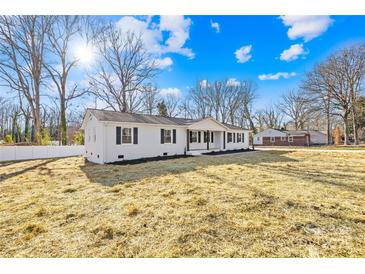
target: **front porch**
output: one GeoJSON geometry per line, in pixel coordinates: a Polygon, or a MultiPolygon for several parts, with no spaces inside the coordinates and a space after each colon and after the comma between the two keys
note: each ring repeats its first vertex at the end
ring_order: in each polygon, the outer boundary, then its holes
{"type": "Polygon", "coordinates": [[[203,153],[208,153],[206,152],[225,150],[225,132],[223,131],[210,130],[188,129],[187,132],[187,142],[186,146],[188,155],[199,155],[203,153]]]}

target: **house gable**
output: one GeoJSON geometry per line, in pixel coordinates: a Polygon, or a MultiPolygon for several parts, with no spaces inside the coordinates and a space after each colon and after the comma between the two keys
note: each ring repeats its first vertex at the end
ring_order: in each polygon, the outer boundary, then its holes
{"type": "Polygon", "coordinates": [[[214,119],[212,118],[207,118],[191,124],[188,128],[188,129],[193,130],[201,130],[220,131],[229,131],[229,129],[225,126],[214,119]]]}

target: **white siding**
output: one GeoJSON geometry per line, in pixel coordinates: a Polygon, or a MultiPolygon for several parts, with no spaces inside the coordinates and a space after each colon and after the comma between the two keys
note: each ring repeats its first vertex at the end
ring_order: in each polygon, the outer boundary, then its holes
{"type": "Polygon", "coordinates": [[[227,131],[226,134],[226,150],[246,149],[249,147],[249,131],[244,131],[240,130],[240,131],[227,131]],[[233,137],[232,138],[232,142],[228,143],[228,134],[229,132],[231,133],[235,133],[236,135],[235,143],[233,137]],[[241,134],[244,133],[244,141],[238,142],[237,141],[237,134],[241,134]]]}
{"type": "MultiPolygon", "coordinates": [[[[125,160],[130,160],[142,158],[162,156],[166,152],[168,156],[175,155],[183,155],[186,148],[186,128],[167,126],[148,125],[142,124],[113,123],[106,125],[105,129],[106,137],[106,145],[107,143],[105,162],[111,162],[125,160]],[[138,129],[138,144],[133,144],[133,137],[132,140],[132,144],[124,144],[116,145],[116,126],[132,128],[137,127],[138,129]],[[166,129],[176,129],[176,144],[161,144],[161,128],[166,129]],[[124,159],[118,159],[118,155],[123,155],[124,159]]],[[[132,130],[132,136],[133,134],[133,128],[132,130]]]]}
{"type": "Polygon", "coordinates": [[[327,144],[327,135],[317,131],[310,131],[310,138],[311,144],[327,144]]]}
{"type": "Polygon", "coordinates": [[[88,160],[92,162],[99,163],[105,163],[104,156],[104,144],[107,145],[104,143],[105,127],[103,122],[99,122],[93,115],[89,115],[89,117],[85,117],[85,119],[88,119],[85,130],[85,155],[88,160]],[[96,137],[96,140],[93,138],[96,137]]]}

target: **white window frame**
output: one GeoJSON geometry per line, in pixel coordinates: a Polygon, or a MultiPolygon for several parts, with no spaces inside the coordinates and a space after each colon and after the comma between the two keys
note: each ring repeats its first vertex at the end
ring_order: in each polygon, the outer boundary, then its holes
{"type": "Polygon", "coordinates": [[[260,141],[260,137],[257,137],[257,141],[260,141]]]}
{"type": "Polygon", "coordinates": [[[164,140],[164,144],[171,144],[172,142],[172,130],[170,129],[164,129],[164,137],[163,135],[164,140]],[[170,139],[168,142],[166,138],[169,137],[170,139]],[[168,131],[170,136],[167,136],[167,133],[168,131]]]}
{"type": "Polygon", "coordinates": [[[121,144],[127,145],[132,144],[133,144],[133,137],[132,128],[122,128],[121,131],[122,131],[121,134],[121,144]],[[126,137],[130,136],[130,142],[124,142],[123,137],[126,136],[126,137]],[[124,134],[124,130],[129,130],[130,134],[131,135],[126,135],[124,134]]]}
{"type": "Polygon", "coordinates": [[[93,131],[93,140],[95,144],[96,142],[96,129],[94,126],[93,131]]]}
{"type": "Polygon", "coordinates": [[[288,142],[291,142],[292,144],[293,140],[293,136],[288,136],[288,142]]]}
{"type": "Polygon", "coordinates": [[[237,133],[236,139],[237,143],[243,142],[242,141],[242,134],[241,133],[237,133]]]}
{"type": "Polygon", "coordinates": [[[270,143],[275,143],[275,136],[272,137],[271,135],[270,139],[270,143]]]}

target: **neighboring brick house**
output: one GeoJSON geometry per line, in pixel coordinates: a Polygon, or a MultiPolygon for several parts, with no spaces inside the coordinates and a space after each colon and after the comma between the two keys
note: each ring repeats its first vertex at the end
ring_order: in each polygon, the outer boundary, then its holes
{"type": "Polygon", "coordinates": [[[253,141],[254,145],[275,146],[305,146],[317,144],[325,144],[327,140],[327,135],[322,133],[318,131],[291,130],[287,130],[275,129],[270,128],[256,134],[253,141]]]}

